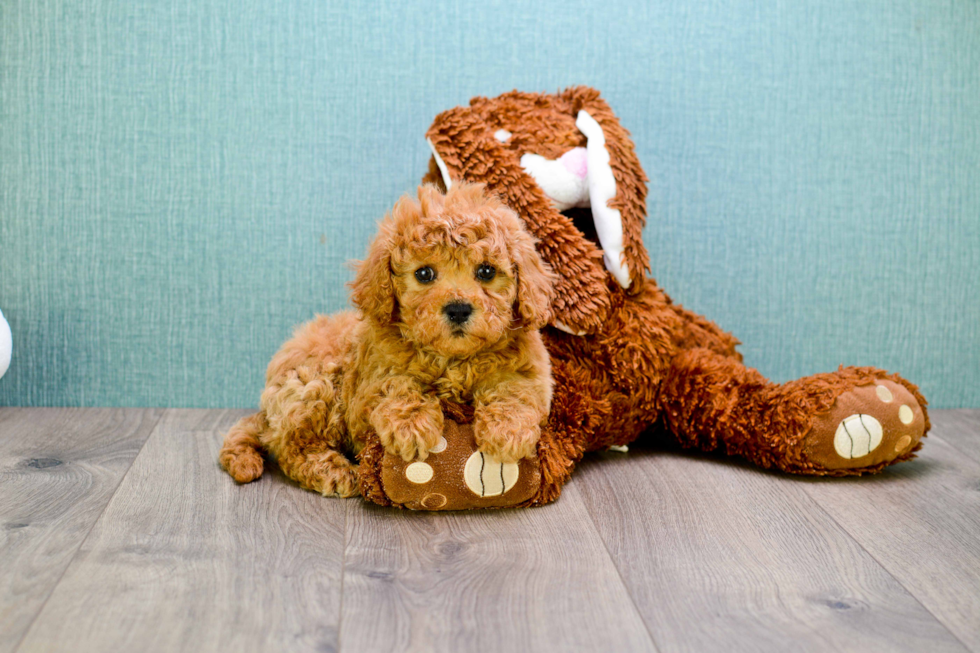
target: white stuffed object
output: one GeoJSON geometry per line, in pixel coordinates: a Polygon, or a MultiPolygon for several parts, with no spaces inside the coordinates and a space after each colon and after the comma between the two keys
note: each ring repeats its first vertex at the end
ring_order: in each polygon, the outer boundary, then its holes
{"type": "Polygon", "coordinates": [[[9,366],[12,350],[12,335],[8,324],[0,310],[0,378],[4,375],[9,366]]]}

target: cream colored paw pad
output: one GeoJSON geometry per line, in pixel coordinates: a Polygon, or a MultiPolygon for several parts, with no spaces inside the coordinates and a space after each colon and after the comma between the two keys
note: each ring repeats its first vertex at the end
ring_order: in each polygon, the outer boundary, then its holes
{"type": "Polygon", "coordinates": [[[836,431],[834,439],[834,446],[837,453],[843,458],[848,459],[859,458],[868,454],[880,445],[883,434],[882,424],[875,418],[866,414],[854,414],[841,421],[836,431]]]}
{"type": "Polygon", "coordinates": [[[898,415],[900,420],[903,424],[908,425],[912,423],[914,419],[914,415],[913,411],[910,407],[906,405],[902,405],[899,409],[898,415]]]}
{"type": "Polygon", "coordinates": [[[879,399],[884,403],[891,403],[893,400],[893,396],[890,390],[886,387],[882,385],[878,385],[876,388],[876,393],[879,399]]]}
{"type": "Polygon", "coordinates": [[[900,438],[896,443],[894,449],[896,453],[901,453],[908,448],[911,443],[912,439],[910,436],[906,435],[900,438]]]}
{"type": "Polygon", "coordinates": [[[517,482],[519,475],[519,468],[517,463],[503,463],[494,457],[478,451],[469,457],[464,467],[464,480],[468,488],[474,493],[482,497],[489,497],[501,495],[511,489],[517,482]]]}
{"type": "Polygon", "coordinates": [[[445,495],[437,493],[430,493],[425,495],[421,501],[422,507],[429,510],[437,510],[444,507],[448,501],[445,495]]]}
{"type": "Polygon", "coordinates": [[[446,450],[448,444],[446,438],[440,435],[438,442],[433,448],[429,449],[429,453],[440,453],[446,450]]]}
{"type": "Polygon", "coordinates": [[[422,462],[414,462],[407,467],[405,471],[406,478],[413,483],[418,484],[426,483],[432,479],[434,474],[433,468],[429,464],[422,462]]]}

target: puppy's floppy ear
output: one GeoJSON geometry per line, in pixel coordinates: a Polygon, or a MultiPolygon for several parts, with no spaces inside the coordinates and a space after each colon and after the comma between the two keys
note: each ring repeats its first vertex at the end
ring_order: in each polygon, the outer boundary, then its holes
{"type": "MultiPolygon", "coordinates": [[[[357,273],[351,285],[352,290],[351,297],[353,304],[363,312],[365,316],[381,324],[388,324],[398,320],[397,303],[391,269],[391,252],[395,245],[396,227],[394,216],[389,215],[380,223],[378,233],[370,245],[365,259],[357,264],[357,273]]],[[[396,206],[393,213],[397,214],[399,205],[406,199],[402,198],[396,206]]]]}
{"type": "Polygon", "coordinates": [[[551,303],[556,276],[539,255],[535,247],[535,240],[515,221],[516,228],[509,233],[510,243],[509,247],[517,278],[517,296],[515,302],[515,311],[521,326],[531,329],[540,329],[549,322],[551,310],[551,303]]]}

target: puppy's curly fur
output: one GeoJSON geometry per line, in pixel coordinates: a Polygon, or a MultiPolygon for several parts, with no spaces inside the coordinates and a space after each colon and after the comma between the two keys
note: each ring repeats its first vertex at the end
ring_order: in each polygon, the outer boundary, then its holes
{"type": "Polygon", "coordinates": [[[444,196],[433,186],[420,186],[417,200],[404,196],[384,220],[353,283],[352,301],[360,310],[319,317],[300,327],[271,360],[258,413],[240,420],[227,435],[220,456],[221,465],[240,483],[250,482],[263,474],[262,450],[273,455],[285,473],[306,488],[328,495],[352,496],[358,493],[357,468],[351,457],[358,454],[374,431],[387,451],[408,460],[424,460],[443,432],[442,400],[474,405],[474,432],[480,449],[508,463],[532,455],[549,412],[552,392],[549,357],[538,331],[548,321],[553,275],[535,251],[535,243],[515,213],[493,197],[484,196],[482,184],[457,184],[444,196]]]}

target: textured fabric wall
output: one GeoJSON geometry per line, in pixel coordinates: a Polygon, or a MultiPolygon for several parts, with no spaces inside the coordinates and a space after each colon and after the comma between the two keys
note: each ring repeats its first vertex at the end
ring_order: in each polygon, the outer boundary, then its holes
{"type": "Polygon", "coordinates": [[[720,0],[497,3],[226,0],[134,2],[127,0],[21,0],[0,4],[0,303],[16,340],[11,369],[0,381],[0,404],[58,405],[255,406],[267,361],[295,324],[346,305],[347,260],[359,257],[384,210],[419,181],[429,155],[422,135],[436,113],[479,95],[587,84],[600,88],[632,133],[651,182],[648,241],[654,275],[675,299],[715,319],[743,339],[747,362],[778,381],[835,367],[840,363],[877,365],[901,372],[920,384],[935,407],[980,405],[980,5],[970,1],[872,0],[855,3],[720,0]]]}

